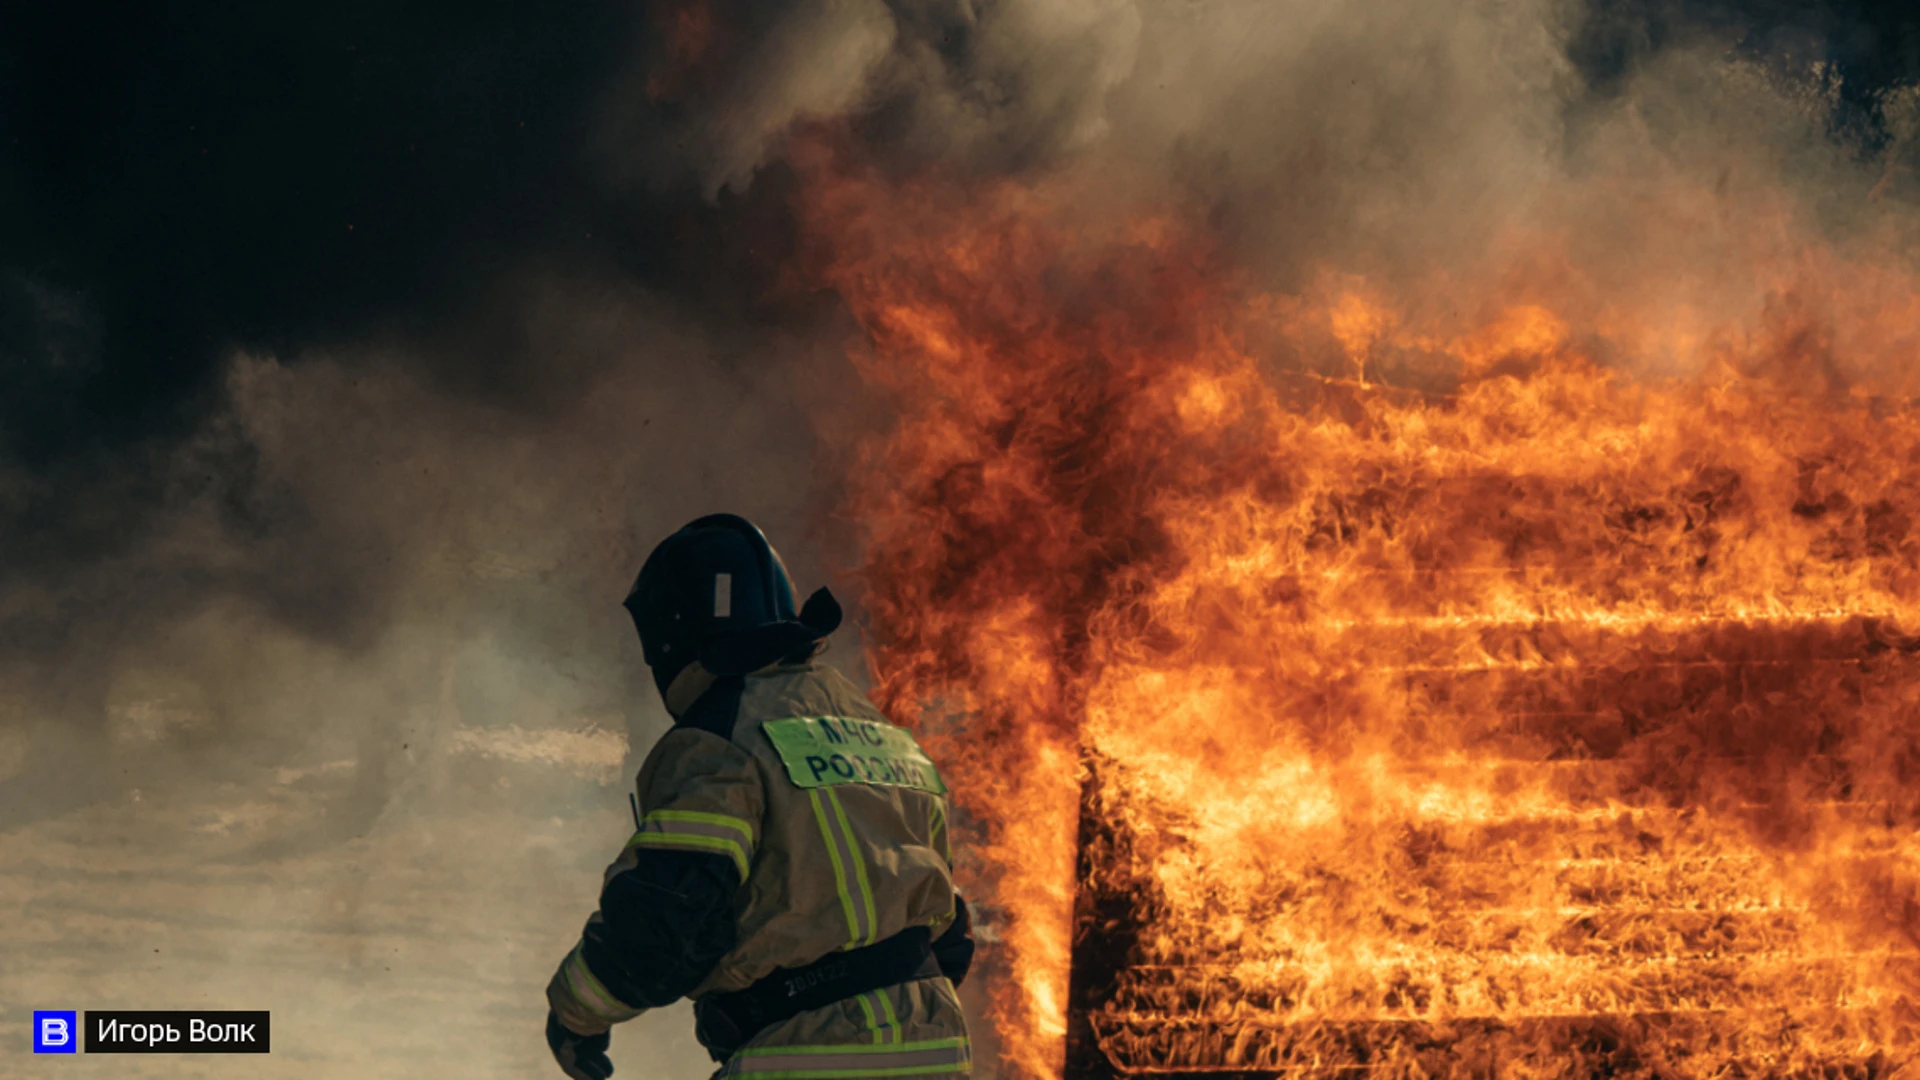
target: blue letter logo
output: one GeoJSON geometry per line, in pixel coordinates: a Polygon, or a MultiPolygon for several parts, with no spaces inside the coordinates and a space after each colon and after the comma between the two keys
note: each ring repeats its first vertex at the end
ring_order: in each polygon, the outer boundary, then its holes
{"type": "Polygon", "coordinates": [[[34,1011],[33,1016],[34,1033],[33,1052],[39,1054],[75,1053],[77,1044],[76,1011],[34,1011]]]}

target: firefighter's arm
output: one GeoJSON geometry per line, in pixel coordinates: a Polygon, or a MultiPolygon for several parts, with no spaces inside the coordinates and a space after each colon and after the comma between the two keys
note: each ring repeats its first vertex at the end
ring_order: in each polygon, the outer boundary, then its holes
{"type": "Polygon", "coordinates": [[[746,877],[762,832],[764,796],[757,767],[748,753],[713,733],[678,727],[662,738],[639,775],[641,826],[607,873],[598,911],[590,918],[580,941],[548,985],[548,1000],[566,1028],[583,1035],[595,1034],[651,1008],[672,1004],[698,984],[734,945],[733,899],[746,877]]]}
{"type": "Polygon", "coordinates": [[[955,911],[952,920],[932,943],[932,950],[942,973],[957,987],[964,979],[970,968],[975,948],[969,910],[958,890],[954,894],[955,911]]]}
{"type": "MultiPolygon", "coordinates": [[[[951,918],[937,921],[932,926],[935,936],[932,949],[943,974],[957,987],[969,971],[975,947],[969,911],[957,888],[953,894],[954,908],[951,918]]],[[[935,794],[931,800],[930,844],[947,865],[949,872],[954,868],[948,821],[947,799],[935,794]]]]}

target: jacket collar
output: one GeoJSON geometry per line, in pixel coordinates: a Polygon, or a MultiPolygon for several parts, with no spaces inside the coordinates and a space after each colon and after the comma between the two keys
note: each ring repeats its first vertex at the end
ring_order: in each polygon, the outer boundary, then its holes
{"type": "MultiPolygon", "coordinates": [[[[719,677],[696,660],[683,669],[668,686],[664,699],[669,713],[677,719],[684,715],[716,681],[719,677]]],[[[748,678],[764,675],[783,669],[802,670],[812,667],[813,657],[826,650],[825,640],[817,643],[807,658],[798,662],[789,662],[785,659],[775,661],[748,673],[748,678]]]]}
{"type": "Polygon", "coordinates": [[[717,676],[698,661],[694,661],[681,670],[669,685],[663,697],[668,712],[677,719],[683,715],[716,681],[717,676]]]}

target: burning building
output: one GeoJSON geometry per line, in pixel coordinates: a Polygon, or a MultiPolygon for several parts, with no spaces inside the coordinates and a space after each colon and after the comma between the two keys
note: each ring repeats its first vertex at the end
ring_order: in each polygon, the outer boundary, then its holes
{"type": "MultiPolygon", "coordinates": [[[[1919,412],[1834,375],[1834,349],[1910,347],[1914,324],[1889,316],[1859,331],[1836,328],[1785,270],[1755,327],[1690,339],[1706,363],[1684,375],[1633,374],[1616,328],[1551,283],[1523,283],[1440,316],[1401,311],[1363,280],[1329,274],[1290,297],[1262,293],[1172,217],[1089,226],[1040,189],[888,193],[820,151],[810,212],[825,237],[815,269],[845,296],[865,331],[862,368],[902,409],[857,501],[878,525],[866,566],[880,694],[947,762],[974,838],[972,883],[993,907],[992,1003],[1006,1069],[1028,1076],[1894,1076],[1914,1068],[1920,737],[1919,412]]],[[[1825,294],[1889,296],[1883,271],[1826,264],[1825,294]]]]}

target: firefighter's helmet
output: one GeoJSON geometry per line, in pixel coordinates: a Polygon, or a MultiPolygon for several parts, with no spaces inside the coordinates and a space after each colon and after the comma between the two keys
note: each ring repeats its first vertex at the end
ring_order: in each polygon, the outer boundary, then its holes
{"type": "Polygon", "coordinates": [[[713,514],[694,520],[661,542],[650,554],[624,604],[632,616],[641,639],[646,660],[662,693],[687,666],[697,660],[716,676],[740,675],[814,647],[840,624],[840,606],[823,587],[796,613],[793,585],[784,564],[760,530],[745,518],[730,514],[713,514]]]}

